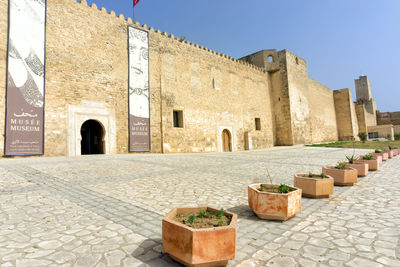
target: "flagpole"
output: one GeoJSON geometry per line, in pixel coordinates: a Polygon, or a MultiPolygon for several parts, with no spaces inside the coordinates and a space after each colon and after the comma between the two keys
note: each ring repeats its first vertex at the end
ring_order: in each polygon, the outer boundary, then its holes
{"type": "Polygon", "coordinates": [[[133,4],[133,23],[135,23],[135,4],[133,4]]]}

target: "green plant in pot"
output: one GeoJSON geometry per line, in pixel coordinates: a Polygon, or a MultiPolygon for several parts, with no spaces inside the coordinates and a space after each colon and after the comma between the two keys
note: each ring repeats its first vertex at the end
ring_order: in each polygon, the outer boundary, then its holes
{"type": "Polygon", "coordinates": [[[367,163],[356,162],[357,160],[357,159],[354,155],[352,156],[346,156],[348,163],[346,163],[346,166],[349,167],[356,169],[358,173],[358,177],[363,177],[367,175],[369,167],[367,163]]]}
{"type": "Polygon", "coordinates": [[[333,194],[334,190],[334,179],[331,177],[323,173],[319,174],[315,174],[311,172],[307,174],[294,174],[294,186],[298,188],[302,189],[302,196],[310,198],[329,198],[329,195],[333,194]]]}
{"type": "Polygon", "coordinates": [[[365,143],[367,141],[368,137],[368,135],[364,132],[360,132],[358,135],[358,136],[362,142],[363,143],[365,143]]]}
{"type": "Polygon", "coordinates": [[[364,160],[374,160],[374,159],[372,155],[365,155],[361,158],[364,160]]]}
{"type": "Polygon", "coordinates": [[[307,177],[310,178],[316,178],[325,179],[329,178],[328,176],[323,173],[319,174],[315,174],[311,172],[309,172],[307,177]]]}
{"type": "Polygon", "coordinates": [[[339,162],[334,166],[326,166],[322,168],[322,172],[326,175],[333,177],[335,186],[336,185],[346,186],[349,185],[353,185],[357,180],[358,173],[356,169],[346,166],[347,162],[339,162]]]}
{"type": "Polygon", "coordinates": [[[354,156],[346,156],[346,158],[348,161],[348,163],[353,164],[354,164],[354,163],[356,159],[357,158],[353,155],[354,156]]]}
{"type": "Polygon", "coordinates": [[[268,183],[259,183],[248,185],[248,202],[250,207],[257,216],[262,219],[275,220],[284,221],[294,216],[301,210],[301,204],[302,190],[298,188],[284,184],[274,184],[268,170],[267,171],[268,183]]]}
{"type": "Polygon", "coordinates": [[[355,163],[366,164],[368,164],[368,171],[375,171],[379,169],[379,165],[380,165],[379,161],[376,159],[374,159],[374,156],[370,154],[368,154],[361,157],[357,160],[356,159],[355,163]]]}
{"type": "Polygon", "coordinates": [[[344,170],[346,169],[346,162],[338,162],[338,163],[335,167],[335,169],[344,170]]]}

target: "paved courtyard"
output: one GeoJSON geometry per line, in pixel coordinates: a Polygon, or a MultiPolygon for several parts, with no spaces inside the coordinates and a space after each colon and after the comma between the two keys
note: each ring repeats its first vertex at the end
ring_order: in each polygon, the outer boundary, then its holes
{"type": "MultiPolygon", "coordinates": [[[[321,172],[321,166],[336,163],[352,153],[352,149],[297,147],[278,147],[259,151],[218,154],[191,154],[169,155],[149,154],[88,156],[76,158],[48,158],[0,159],[0,266],[180,266],[163,253],[161,247],[161,221],[164,214],[174,207],[180,206],[209,205],[230,210],[239,214],[236,259],[230,262],[230,266],[400,266],[400,156],[385,163],[380,171],[371,173],[367,178],[360,178],[355,187],[335,187],[335,194],[329,199],[303,199],[301,213],[284,223],[259,220],[250,210],[247,203],[247,184],[265,180],[267,167],[275,183],[293,184],[294,173],[321,172]]],[[[355,154],[362,154],[368,150],[357,150],[355,154]]]]}

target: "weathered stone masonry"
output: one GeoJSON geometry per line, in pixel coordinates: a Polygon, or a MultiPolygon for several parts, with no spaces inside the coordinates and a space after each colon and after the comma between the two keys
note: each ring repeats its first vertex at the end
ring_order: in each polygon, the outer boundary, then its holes
{"type": "MultiPolygon", "coordinates": [[[[289,145],[338,140],[346,130],[345,137],[357,135],[362,114],[353,107],[344,112],[335,109],[340,101],[330,89],[308,77],[306,61],[288,51],[264,50],[239,60],[168,34],[135,23],[134,26],[149,32],[150,48],[150,91],[151,153],[204,152],[219,152],[223,150],[222,131],[229,130],[232,150],[259,149],[279,145],[289,145]],[[179,111],[183,116],[183,127],[174,127],[173,111],[179,111]],[[352,121],[349,131],[342,128],[347,121],[352,121]],[[255,119],[259,119],[261,128],[256,130],[255,119]]],[[[73,0],[47,0],[45,127],[45,156],[70,155],[80,155],[80,130],[83,123],[90,119],[100,122],[104,129],[105,153],[128,153],[128,66],[127,27],[132,24],[132,20],[103,9],[99,10],[95,4],[89,7],[84,0],[79,3],[73,0]]],[[[0,0],[0,108],[5,111],[7,40],[7,0],[0,0]]],[[[4,112],[0,112],[0,131],[4,134],[4,112]]],[[[4,135],[0,135],[0,153],[3,154],[4,135]]],[[[354,106],[351,99],[344,100],[354,106]]]]}

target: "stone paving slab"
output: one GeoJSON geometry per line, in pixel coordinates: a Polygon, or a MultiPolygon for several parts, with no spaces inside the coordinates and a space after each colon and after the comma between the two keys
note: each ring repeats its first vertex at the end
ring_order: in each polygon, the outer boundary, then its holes
{"type": "Polygon", "coordinates": [[[289,230],[262,249],[253,254],[252,258],[238,265],[242,267],[251,266],[356,266],[400,266],[400,161],[398,157],[385,163],[381,171],[371,173],[366,177],[360,179],[359,183],[340,194],[338,198],[333,198],[324,206],[310,215],[301,223],[289,230]]]}
{"type": "MultiPolygon", "coordinates": [[[[400,179],[399,157],[385,164],[383,170],[363,179],[353,188],[335,186],[335,193],[331,199],[316,200],[303,198],[302,212],[290,220],[283,223],[259,220],[247,206],[247,184],[265,180],[267,167],[276,183],[293,183],[293,174],[301,172],[320,172],[323,165],[334,164],[353,152],[349,149],[294,147],[278,147],[272,149],[247,152],[228,153],[159,155],[155,154],[125,155],[104,155],[69,158],[47,158],[9,159],[0,160],[0,266],[180,266],[161,251],[161,220],[164,214],[174,207],[181,206],[209,205],[228,209],[239,214],[236,258],[228,265],[270,266],[302,265],[309,266],[331,266],[372,264],[392,266],[398,263],[399,249],[397,231],[392,236],[372,230],[371,222],[392,229],[400,225],[397,217],[388,215],[398,209],[387,209],[389,203],[400,206],[397,199],[382,202],[364,195],[356,197],[354,191],[367,190],[375,176],[384,178],[389,189],[393,173],[397,173],[397,184],[400,179]],[[359,213],[347,214],[354,207],[359,213]]],[[[379,196],[388,198],[387,190],[381,190],[379,196]]],[[[367,150],[356,150],[356,154],[365,154],[367,150]]]]}

